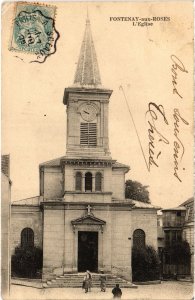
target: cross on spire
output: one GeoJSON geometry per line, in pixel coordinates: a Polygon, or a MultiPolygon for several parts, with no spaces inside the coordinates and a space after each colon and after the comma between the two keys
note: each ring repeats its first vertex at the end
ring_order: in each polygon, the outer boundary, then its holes
{"type": "Polygon", "coordinates": [[[80,54],[78,62],[74,80],[74,86],[78,86],[78,87],[82,86],[91,88],[99,86],[101,86],[101,81],[98,64],[94,45],[91,32],[89,16],[88,15],[88,8],[87,10],[87,14],[85,31],[83,41],[81,47],[80,54]]]}

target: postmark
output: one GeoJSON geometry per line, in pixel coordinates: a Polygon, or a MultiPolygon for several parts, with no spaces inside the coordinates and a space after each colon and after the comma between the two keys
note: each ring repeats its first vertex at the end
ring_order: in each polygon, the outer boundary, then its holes
{"type": "MultiPolygon", "coordinates": [[[[55,21],[56,7],[44,4],[39,4],[27,2],[17,2],[15,10],[15,16],[13,22],[13,27],[11,39],[10,46],[9,50],[18,52],[26,55],[25,61],[42,63],[46,60],[48,56],[53,55],[57,49],[56,45],[60,35],[59,34],[55,27],[55,21]]],[[[24,60],[24,55],[18,57],[24,60]]]]}

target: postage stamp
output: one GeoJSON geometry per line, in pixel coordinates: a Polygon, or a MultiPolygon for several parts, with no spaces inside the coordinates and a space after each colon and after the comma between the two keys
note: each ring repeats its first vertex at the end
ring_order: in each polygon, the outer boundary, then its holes
{"type": "Polygon", "coordinates": [[[57,41],[59,38],[59,33],[55,27],[55,21],[56,7],[44,4],[25,2],[17,2],[15,9],[15,16],[13,22],[13,27],[11,39],[10,46],[9,50],[27,54],[31,54],[28,60],[30,62],[36,62],[41,63],[45,62],[46,58],[51,55],[55,53],[57,49],[56,46],[57,41]]]}

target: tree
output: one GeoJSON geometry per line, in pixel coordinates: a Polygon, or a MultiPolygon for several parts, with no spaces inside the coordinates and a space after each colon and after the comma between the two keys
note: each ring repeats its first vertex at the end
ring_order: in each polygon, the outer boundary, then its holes
{"type": "Polygon", "coordinates": [[[125,198],[129,198],[135,200],[142,201],[140,202],[150,203],[149,194],[148,189],[147,191],[148,186],[145,186],[138,182],[137,181],[127,180],[125,184],[125,198]]]}
{"type": "Polygon", "coordinates": [[[143,247],[138,247],[134,246],[132,250],[132,273],[133,281],[143,281],[158,280],[160,276],[160,262],[157,251],[151,246],[147,246],[143,247]]]}
{"type": "Polygon", "coordinates": [[[13,277],[32,278],[39,278],[41,277],[41,273],[43,262],[43,252],[41,248],[33,246],[35,247],[16,247],[15,249],[15,253],[16,254],[12,255],[11,262],[11,267],[12,275],[13,277]]]}

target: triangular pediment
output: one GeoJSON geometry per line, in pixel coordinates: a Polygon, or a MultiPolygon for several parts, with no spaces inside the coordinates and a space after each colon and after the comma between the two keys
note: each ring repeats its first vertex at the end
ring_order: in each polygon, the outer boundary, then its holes
{"type": "Polygon", "coordinates": [[[87,214],[89,215],[86,215],[80,218],[76,219],[75,219],[71,221],[72,225],[105,225],[106,223],[106,222],[100,219],[95,217],[91,214],[87,214]]]}

